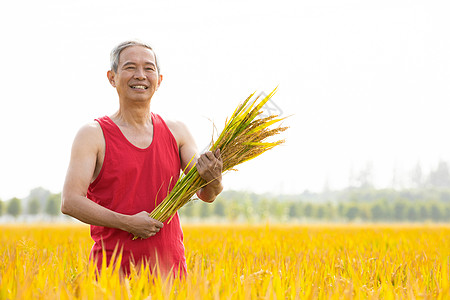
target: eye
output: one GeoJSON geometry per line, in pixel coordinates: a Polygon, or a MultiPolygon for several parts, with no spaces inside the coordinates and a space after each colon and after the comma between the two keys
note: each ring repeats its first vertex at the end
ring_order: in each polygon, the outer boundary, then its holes
{"type": "Polygon", "coordinates": [[[146,70],[149,71],[154,71],[154,68],[152,67],[147,67],[146,70]]]}

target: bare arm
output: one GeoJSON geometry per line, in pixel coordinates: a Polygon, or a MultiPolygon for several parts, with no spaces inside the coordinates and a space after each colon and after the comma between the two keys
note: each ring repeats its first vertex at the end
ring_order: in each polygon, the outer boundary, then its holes
{"type": "Polygon", "coordinates": [[[223,190],[222,181],[222,159],[220,155],[220,150],[213,153],[209,151],[201,155],[198,154],[198,150],[194,139],[185,125],[180,122],[167,122],[168,125],[175,137],[179,146],[180,155],[182,168],[186,173],[196,164],[197,169],[201,177],[209,183],[197,192],[197,196],[202,200],[206,202],[213,202],[217,196],[223,190]],[[194,158],[188,168],[185,168],[194,156],[194,158]]]}
{"type": "Polygon", "coordinates": [[[85,223],[93,225],[117,228],[131,233],[136,236],[144,238],[154,235],[162,228],[163,224],[148,217],[147,213],[143,212],[133,215],[126,215],[115,212],[95,203],[86,197],[87,190],[96,170],[98,155],[100,150],[104,148],[104,139],[99,125],[97,123],[87,125],[80,129],[73,143],[70,161],[63,189],[61,211],[65,214],[69,215],[85,223]]]}

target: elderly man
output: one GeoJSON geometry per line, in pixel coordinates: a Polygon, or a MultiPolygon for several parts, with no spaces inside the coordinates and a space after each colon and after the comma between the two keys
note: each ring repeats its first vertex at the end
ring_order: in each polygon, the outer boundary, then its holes
{"type": "Polygon", "coordinates": [[[219,150],[215,153],[208,152],[198,156],[194,139],[184,124],[178,121],[165,120],[150,110],[151,99],[163,80],[155,53],[149,45],[136,41],[128,41],[118,45],[111,53],[111,69],[107,73],[108,80],[117,91],[119,98],[119,110],[112,115],[99,118],[81,128],[74,139],[69,165],[62,194],[62,212],[91,225],[91,235],[94,241],[90,256],[101,266],[103,252],[109,264],[115,249],[122,252],[121,271],[128,275],[131,263],[138,265],[149,264],[152,269],[157,263],[161,271],[184,275],[186,271],[186,264],[183,241],[183,234],[177,213],[169,223],[162,223],[147,216],[173,187],[179,176],[180,170],[184,170],[193,156],[200,175],[209,183],[198,192],[197,197],[206,202],[212,202],[222,190],[222,162],[219,150]],[[134,235],[140,238],[133,240],[134,235]]]}

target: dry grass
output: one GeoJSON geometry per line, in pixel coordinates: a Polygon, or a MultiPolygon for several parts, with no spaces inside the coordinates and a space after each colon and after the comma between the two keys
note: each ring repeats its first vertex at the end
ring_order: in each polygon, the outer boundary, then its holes
{"type": "Polygon", "coordinates": [[[343,226],[184,226],[188,275],[185,281],[171,281],[150,274],[148,270],[133,274],[127,280],[121,280],[115,270],[108,268],[95,280],[94,268],[88,264],[89,251],[92,244],[87,226],[1,226],[0,241],[0,299],[331,299],[448,299],[450,295],[450,226],[343,226]]]}

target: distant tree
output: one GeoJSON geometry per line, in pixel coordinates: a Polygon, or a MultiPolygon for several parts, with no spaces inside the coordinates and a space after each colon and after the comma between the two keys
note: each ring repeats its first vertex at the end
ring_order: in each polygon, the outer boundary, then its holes
{"type": "Polygon", "coordinates": [[[428,180],[431,186],[440,188],[445,187],[450,187],[450,171],[447,162],[441,160],[438,164],[437,169],[430,172],[428,180]]]}
{"type": "Polygon", "coordinates": [[[254,212],[252,201],[251,202],[250,198],[246,198],[241,204],[241,210],[247,222],[253,222],[255,217],[254,212]]]}
{"type": "Polygon", "coordinates": [[[383,207],[381,203],[377,202],[378,203],[373,204],[371,208],[370,209],[371,215],[371,219],[374,221],[379,221],[385,219],[385,215],[383,207]]]}
{"type": "Polygon", "coordinates": [[[365,221],[369,221],[370,217],[370,209],[366,206],[368,205],[359,205],[358,208],[358,216],[361,220],[365,221]]]}
{"type": "Polygon", "coordinates": [[[271,206],[270,202],[267,198],[263,198],[260,202],[258,207],[256,207],[256,212],[259,217],[259,219],[265,221],[269,218],[270,214],[270,210],[271,206]]]}
{"type": "Polygon", "coordinates": [[[410,175],[410,180],[413,188],[421,188],[423,185],[423,173],[422,168],[420,162],[417,162],[416,166],[411,170],[410,175]]]}
{"type": "Polygon", "coordinates": [[[429,210],[427,205],[423,203],[419,207],[419,218],[422,222],[423,221],[427,220],[430,216],[429,210]]]}
{"type": "Polygon", "coordinates": [[[318,205],[318,207],[317,207],[315,215],[317,219],[324,219],[325,215],[325,209],[324,205],[318,205]]]}
{"type": "Polygon", "coordinates": [[[272,203],[273,208],[272,212],[271,210],[273,216],[279,221],[283,221],[287,215],[287,208],[286,204],[278,201],[276,201],[272,203]]]}
{"type": "Polygon", "coordinates": [[[442,218],[442,214],[441,209],[436,203],[433,203],[430,208],[430,214],[432,221],[437,222],[441,221],[442,218]]]}
{"type": "Polygon", "coordinates": [[[39,200],[44,200],[49,199],[47,198],[51,196],[51,192],[47,190],[42,187],[39,187],[32,189],[29,194],[29,199],[36,198],[39,200]]]}
{"type": "Polygon", "coordinates": [[[395,220],[394,215],[394,211],[393,204],[390,203],[386,200],[384,200],[380,203],[382,203],[384,210],[385,217],[383,218],[386,220],[395,220]]]}
{"type": "Polygon", "coordinates": [[[350,204],[347,208],[345,213],[345,217],[350,221],[351,221],[355,220],[359,213],[359,206],[358,208],[357,204],[350,204]]]}
{"type": "Polygon", "coordinates": [[[298,217],[297,206],[295,202],[292,202],[288,204],[288,217],[292,219],[298,217]]]}
{"type": "Polygon", "coordinates": [[[4,212],[4,204],[2,200],[0,198],[0,216],[2,216],[4,212]]]}
{"type": "Polygon", "coordinates": [[[324,216],[327,220],[331,220],[335,218],[336,216],[336,208],[332,203],[328,202],[324,205],[324,216]]]}
{"type": "Polygon", "coordinates": [[[407,219],[414,222],[418,220],[419,216],[418,212],[415,206],[411,205],[407,210],[407,219]]]}
{"type": "Polygon", "coordinates": [[[45,206],[45,211],[49,216],[54,217],[61,213],[60,212],[61,201],[60,194],[52,194],[48,197],[46,207],[45,206]]]}
{"type": "Polygon", "coordinates": [[[52,194],[50,191],[42,187],[38,187],[31,190],[27,198],[28,199],[37,199],[39,202],[39,208],[41,211],[44,210],[47,204],[48,199],[52,194]]]}
{"type": "Polygon", "coordinates": [[[330,201],[330,199],[332,192],[330,186],[330,179],[327,177],[324,184],[322,192],[321,197],[324,201],[330,201]]]}
{"type": "Polygon", "coordinates": [[[224,205],[225,200],[223,198],[219,197],[214,201],[213,206],[213,213],[217,216],[221,217],[225,217],[225,203],[224,205]]]}
{"type": "Polygon", "coordinates": [[[17,218],[20,214],[22,209],[21,205],[21,201],[19,198],[13,197],[9,202],[7,206],[7,213],[11,215],[15,218],[17,218]]]}
{"type": "Polygon", "coordinates": [[[449,222],[450,222],[450,204],[447,204],[446,209],[445,207],[444,221],[449,222]]]}
{"type": "Polygon", "coordinates": [[[306,203],[308,204],[304,205],[304,211],[303,209],[304,215],[305,217],[309,218],[313,216],[313,205],[310,203],[306,203]]]}
{"type": "Polygon", "coordinates": [[[28,206],[28,213],[31,215],[37,215],[39,213],[40,209],[40,203],[38,199],[37,198],[33,198],[29,201],[28,206]]]}
{"type": "Polygon", "coordinates": [[[203,201],[200,201],[200,209],[199,214],[200,218],[204,218],[211,217],[212,213],[212,205],[211,203],[207,203],[203,201]]]}
{"type": "Polygon", "coordinates": [[[190,218],[194,216],[194,205],[193,201],[191,201],[186,204],[179,210],[179,214],[182,216],[190,218]]]}
{"type": "Polygon", "coordinates": [[[345,212],[346,208],[344,204],[342,202],[338,204],[337,211],[339,216],[341,217],[345,217],[345,212]]]}
{"type": "Polygon", "coordinates": [[[373,166],[371,162],[367,162],[366,166],[361,170],[360,171],[357,177],[357,181],[360,188],[369,188],[373,187],[373,166]]]}
{"type": "Polygon", "coordinates": [[[441,190],[439,194],[439,200],[443,202],[447,202],[450,203],[450,193],[448,189],[444,189],[446,190],[441,190]]]}
{"type": "Polygon", "coordinates": [[[226,206],[225,213],[227,218],[230,222],[234,222],[238,218],[240,214],[240,210],[238,204],[234,199],[230,199],[229,202],[230,203],[226,206]]]}
{"type": "Polygon", "coordinates": [[[406,211],[407,207],[405,202],[401,200],[394,203],[394,220],[397,221],[401,221],[405,219],[406,215],[406,211]]]}

